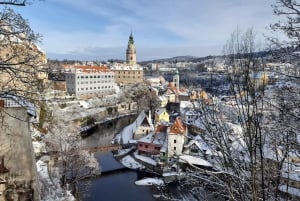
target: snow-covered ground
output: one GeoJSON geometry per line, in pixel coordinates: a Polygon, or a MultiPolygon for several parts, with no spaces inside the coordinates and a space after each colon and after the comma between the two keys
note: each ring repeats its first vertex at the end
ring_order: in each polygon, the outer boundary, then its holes
{"type": "Polygon", "coordinates": [[[146,167],[136,161],[132,156],[128,155],[124,157],[120,160],[120,161],[122,165],[130,169],[137,170],[141,170],[145,168],[146,167]]]}
{"type": "Polygon", "coordinates": [[[63,201],[67,200],[70,201],[74,201],[76,200],[70,192],[70,191],[66,189],[62,189],[59,182],[59,178],[55,177],[50,177],[47,161],[49,157],[42,157],[36,164],[39,177],[41,193],[41,201],[63,201]]]}
{"type": "Polygon", "coordinates": [[[143,178],[145,179],[138,180],[134,183],[137,185],[164,185],[164,183],[162,179],[158,178],[143,178]]]}

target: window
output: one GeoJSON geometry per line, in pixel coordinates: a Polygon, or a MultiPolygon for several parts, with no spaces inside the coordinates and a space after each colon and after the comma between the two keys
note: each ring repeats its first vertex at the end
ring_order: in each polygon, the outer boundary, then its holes
{"type": "Polygon", "coordinates": [[[176,143],[176,139],[174,139],[174,143],[176,143]]]}
{"type": "Polygon", "coordinates": [[[176,150],[176,147],[174,147],[174,150],[176,150]]]}
{"type": "Polygon", "coordinates": [[[145,148],[148,148],[148,145],[145,145],[145,148]]]}

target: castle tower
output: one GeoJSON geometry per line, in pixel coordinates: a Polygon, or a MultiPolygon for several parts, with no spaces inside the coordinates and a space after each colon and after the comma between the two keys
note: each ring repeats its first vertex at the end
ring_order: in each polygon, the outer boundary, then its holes
{"type": "Polygon", "coordinates": [[[176,69],[175,74],[173,76],[173,82],[175,87],[179,90],[179,72],[177,68],[176,69]]]}
{"type": "Polygon", "coordinates": [[[133,65],[136,64],[136,51],[134,43],[134,39],[133,38],[132,33],[131,33],[129,38],[128,45],[126,52],[126,60],[127,64],[133,65]]]}

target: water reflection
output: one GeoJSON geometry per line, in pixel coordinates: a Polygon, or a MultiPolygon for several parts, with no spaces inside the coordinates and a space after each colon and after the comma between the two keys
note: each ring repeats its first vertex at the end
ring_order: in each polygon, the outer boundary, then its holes
{"type": "MultiPolygon", "coordinates": [[[[113,173],[109,174],[104,174],[98,177],[90,179],[90,185],[88,191],[83,200],[86,201],[133,201],[137,200],[150,201],[156,200],[152,196],[156,189],[148,186],[136,186],[135,183],[136,180],[145,177],[145,175],[137,173],[136,171],[132,171],[127,169],[125,170],[122,169],[121,171],[117,171],[113,173]]],[[[113,170],[122,168],[123,166],[114,159],[111,152],[106,152],[104,153],[98,153],[95,155],[97,159],[101,165],[103,171],[113,170]]]]}

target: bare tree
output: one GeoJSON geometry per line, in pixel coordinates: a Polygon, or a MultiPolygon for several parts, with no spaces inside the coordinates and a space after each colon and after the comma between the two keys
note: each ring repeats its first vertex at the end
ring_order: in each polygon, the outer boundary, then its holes
{"type": "Polygon", "coordinates": [[[283,33],[287,38],[287,40],[283,41],[275,37],[270,37],[272,36],[267,37],[271,43],[270,44],[270,48],[274,59],[279,59],[285,62],[291,63],[293,68],[288,70],[287,72],[283,72],[279,71],[280,74],[298,78],[300,78],[299,62],[300,56],[299,52],[300,48],[299,44],[300,38],[300,22],[299,18],[300,12],[300,2],[297,0],[277,0],[275,4],[272,6],[274,10],[274,14],[283,18],[276,23],[269,26],[273,31],[283,33]]]}
{"type": "Polygon", "coordinates": [[[2,0],[4,1],[0,1],[0,4],[5,5],[9,5],[20,6],[24,6],[29,2],[26,0],[2,0]]]}
{"type": "Polygon", "coordinates": [[[221,102],[212,106],[206,106],[204,103],[201,120],[207,132],[202,137],[209,147],[218,156],[214,159],[218,172],[198,171],[206,174],[197,174],[198,178],[211,186],[216,186],[221,194],[231,200],[279,200],[280,173],[287,156],[290,140],[288,134],[284,134],[276,135],[275,132],[270,132],[270,127],[274,128],[277,122],[273,120],[267,109],[265,97],[267,80],[265,79],[264,64],[264,59],[256,55],[258,51],[253,30],[250,29],[244,32],[237,30],[232,34],[224,49],[226,64],[229,73],[228,77],[231,87],[231,91],[233,104],[230,108],[229,120],[223,120],[222,115],[226,109],[226,105],[221,102]],[[255,76],[259,76],[257,80],[255,76]]]}
{"type": "Polygon", "coordinates": [[[83,194],[79,193],[86,189],[80,188],[80,182],[81,180],[99,173],[99,168],[95,158],[88,151],[78,132],[79,129],[71,122],[66,121],[64,118],[64,114],[60,112],[60,109],[56,108],[50,121],[48,126],[49,130],[48,134],[45,136],[44,141],[46,142],[48,151],[52,159],[57,162],[53,165],[60,169],[61,183],[62,188],[66,188],[67,184],[72,186],[72,192],[77,198],[83,194]]]}
{"type": "MultiPolygon", "coordinates": [[[[35,44],[40,40],[40,35],[33,32],[28,23],[21,15],[15,12],[11,8],[5,7],[0,12],[0,46],[1,50],[0,57],[0,95],[2,96],[6,94],[12,94],[16,96],[20,96],[30,98],[36,98],[38,93],[43,89],[43,82],[46,77],[46,72],[43,71],[46,63],[46,54],[35,44]]],[[[25,1],[19,1],[1,1],[2,4],[7,4],[20,5],[27,2],[25,1]]]]}

